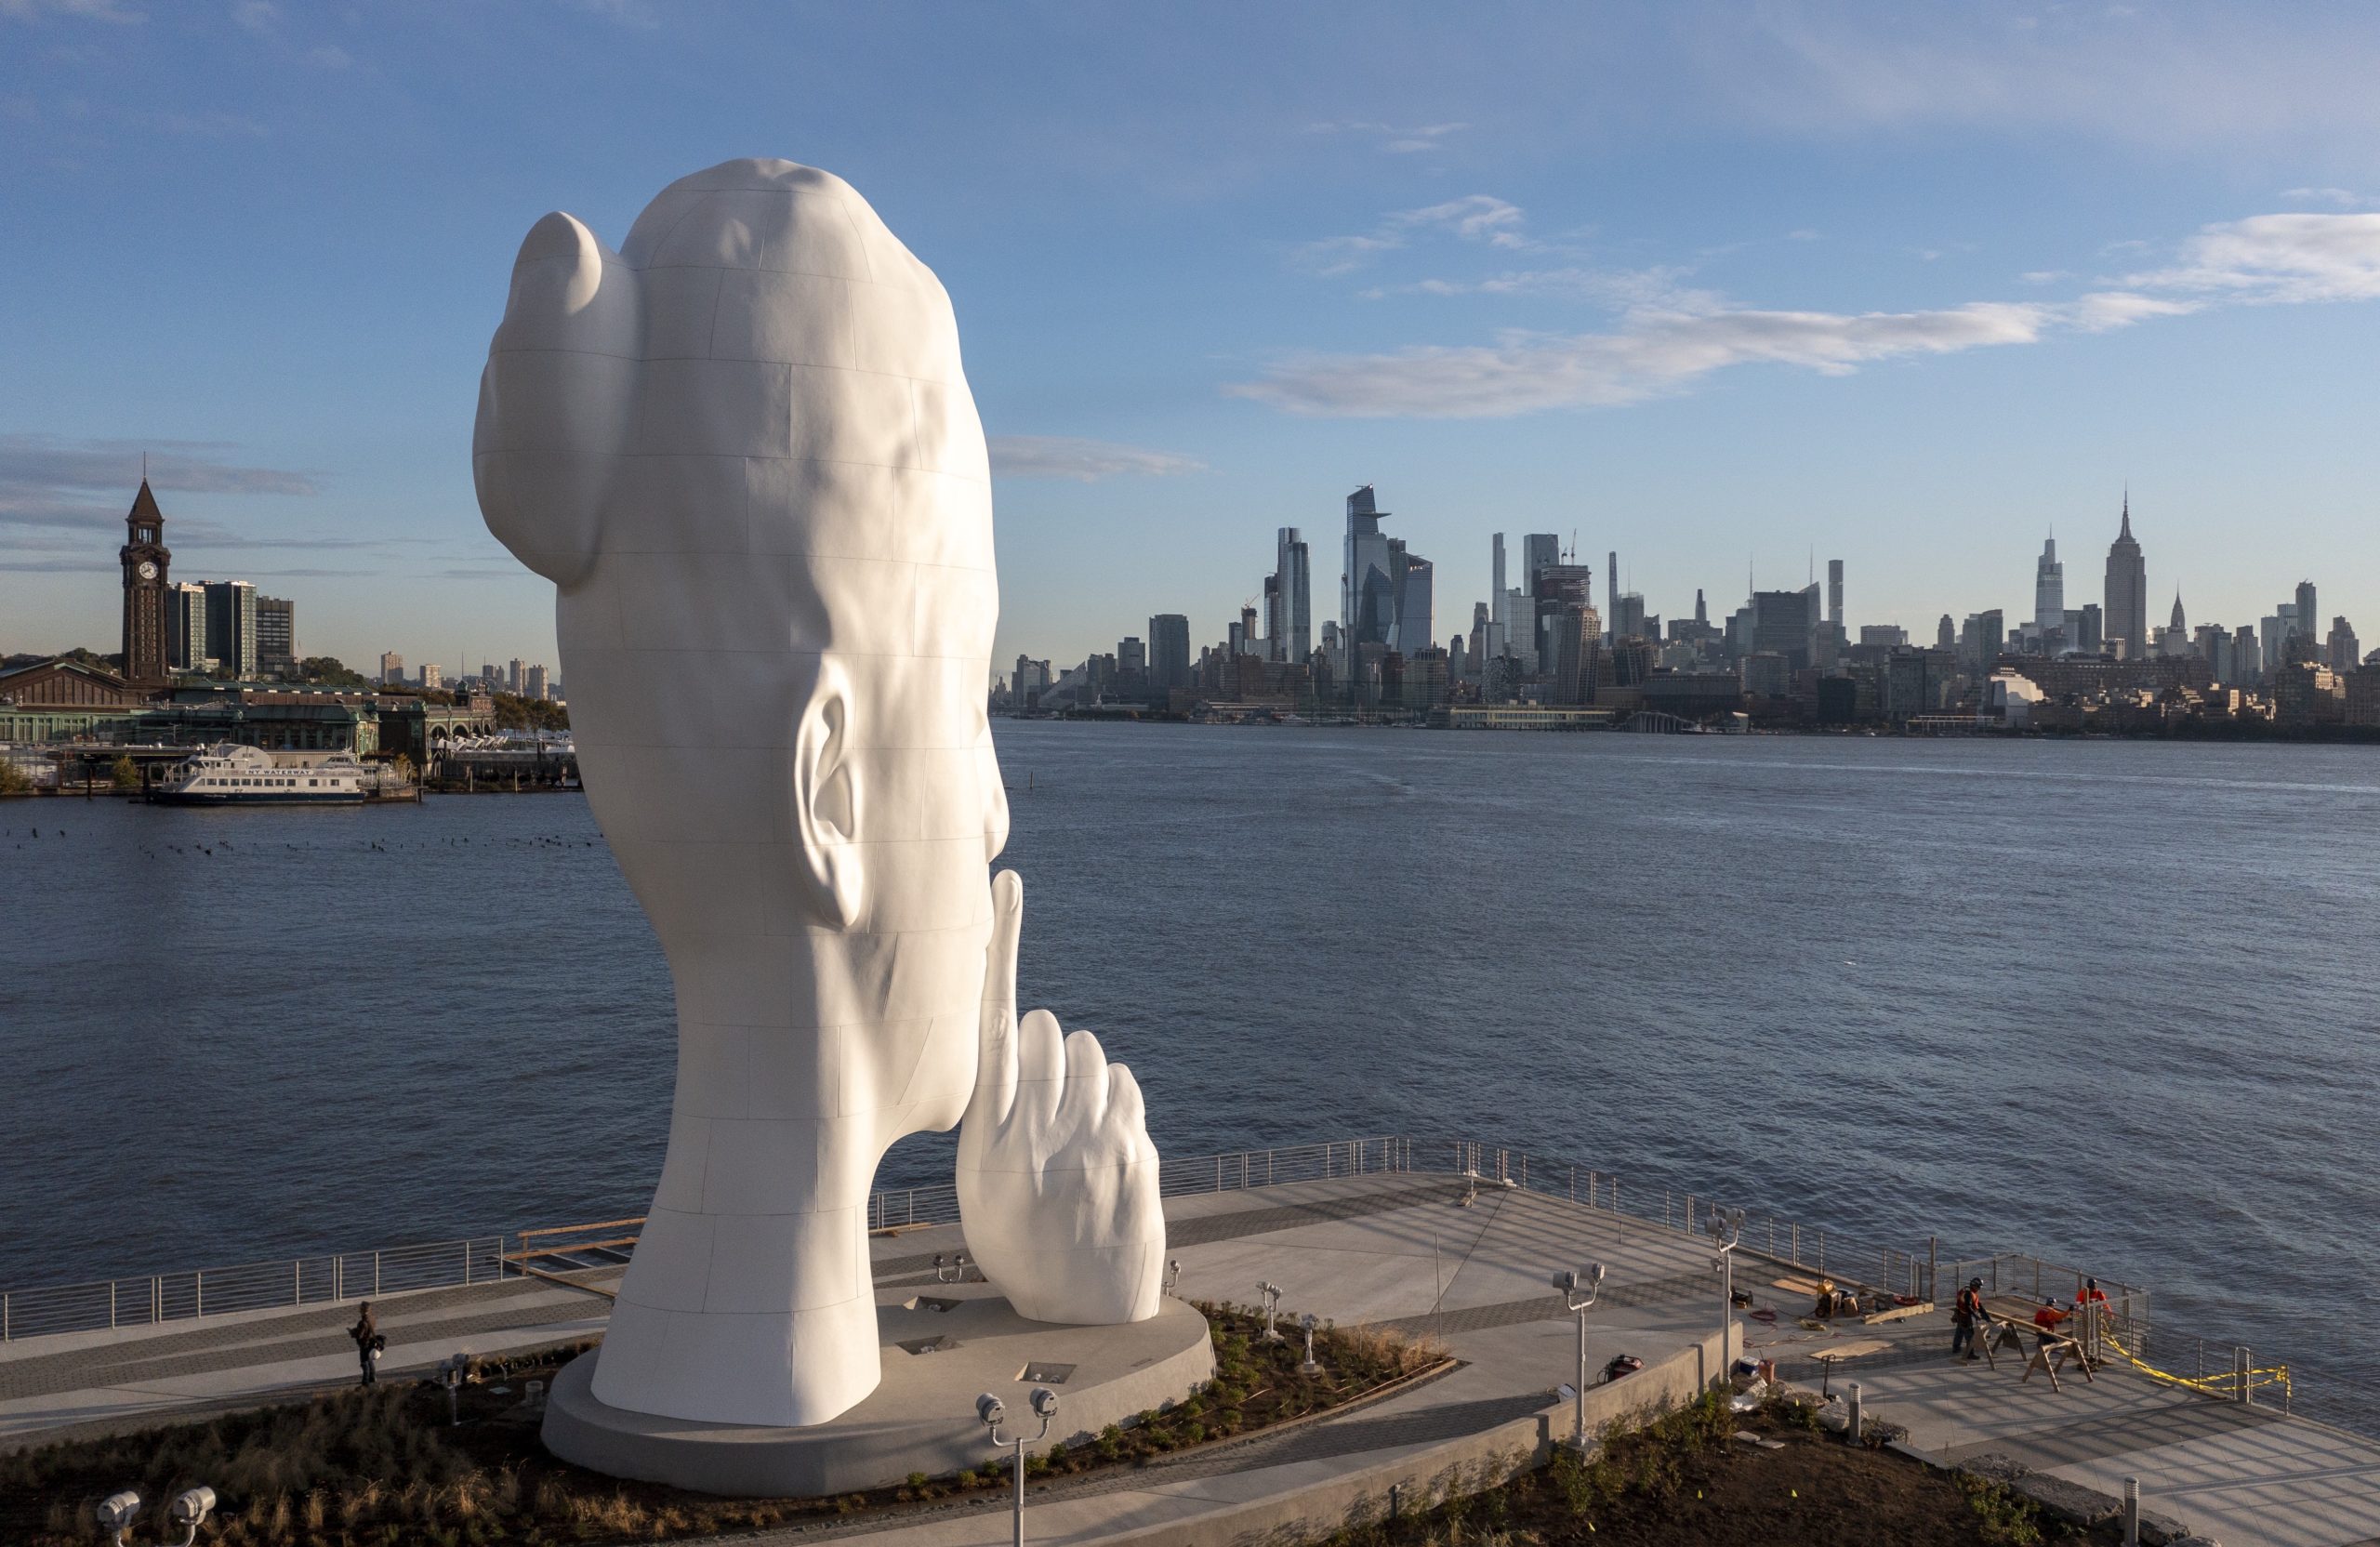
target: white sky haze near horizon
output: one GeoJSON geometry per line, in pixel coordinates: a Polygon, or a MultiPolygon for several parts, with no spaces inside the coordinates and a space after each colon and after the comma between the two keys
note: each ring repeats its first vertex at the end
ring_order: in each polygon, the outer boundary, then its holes
{"type": "Polygon", "coordinates": [[[2072,605],[2094,600],[2126,483],[2159,623],[2178,588],[2191,622],[2253,623],[2304,580],[2380,646],[2380,439],[2372,430],[2380,294],[2380,10],[2235,5],[1257,7],[440,4],[0,0],[0,651],[116,647],[121,525],[146,451],[180,578],[242,577],[298,601],[300,647],[365,668],[385,648],[447,666],[553,657],[550,593],[481,527],[468,462],[476,382],[519,241],[541,213],[567,208],[613,243],[665,182],[733,155],[787,155],[844,175],[948,285],[993,453],[1003,595],[997,669],[1023,652],[1069,664],[1174,611],[1208,643],[1261,588],[1281,524],[1312,542],[1316,624],[1336,613],[1342,496],[1373,483],[1393,532],[1437,563],[1437,634],[1456,633],[1487,590],[1489,534],[1554,531],[1672,616],[1845,560],[1851,623],[1898,622],[1928,639],[1940,613],[2030,615],[2033,558],[2055,529],[2072,605]]]}

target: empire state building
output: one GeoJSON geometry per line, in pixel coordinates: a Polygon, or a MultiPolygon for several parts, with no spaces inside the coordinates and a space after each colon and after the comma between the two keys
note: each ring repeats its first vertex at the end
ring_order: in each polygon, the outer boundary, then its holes
{"type": "Polygon", "coordinates": [[[2108,652],[2119,659],[2138,660],[2149,654],[2145,565],[2142,549],[2129,528],[2128,491],[2123,501],[2121,532],[2110,547],[2106,563],[2104,597],[2104,639],[2108,652]]]}

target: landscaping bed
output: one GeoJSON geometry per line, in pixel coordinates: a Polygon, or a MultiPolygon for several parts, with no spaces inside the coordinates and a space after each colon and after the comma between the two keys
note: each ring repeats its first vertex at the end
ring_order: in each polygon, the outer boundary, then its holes
{"type": "Polygon", "coordinates": [[[1808,1408],[1776,1402],[1752,1414],[1733,1414],[1723,1395],[1710,1395],[1642,1425],[1608,1431],[1597,1456],[1582,1464],[1566,1451],[1546,1467],[1428,1513],[1342,1532],[1330,1547],[1448,1547],[1466,1542],[1540,1547],[2014,1547],[2119,1543],[2122,1531],[2109,1526],[2085,1530],[2056,1523],[2000,1485],[1948,1474],[1883,1448],[1848,1445],[1815,1424],[1808,1408]],[[1775,1448],[1737,1438],[1739,1429],[1771,1442],[1775,1448]]]}
{"type": "MultiPolygon", "coordinates": [[[[96,1539],[91,1521],[96,1501],[126,1487],[139,1490],[148,1512],[136,1539],[156,1536],[159,1508],[181,1489],[205,1483],[221,1501],[200,1540],[232,1547],[440,1547],[658,1540],[870,1514],[922,1513],[1002,1500],[1012,1484],[986,1444],[984,1469],[826,1500],[727,1500],[606,1477],[557,1460],[543,1450],[524,1390],[592,1344],[581,1343],[479,1363],[456,1395],[461,1423],[449,1426],[447,1392],[430,1382],[399,1382],[116,1436],[63,1443],[0,1457],[0,1542],[29,1547],[81,1547],[96,1539]]],[[[1320,1373],[1302,1374],[1302,1342],[1263,1342],[1260,1318],[1249,1308],[1206,1305],[1217,1369],[1207,1388],[1173,1407],[1030,1460],[1026,1476],[1051,1482],[1248,1434],[1352,1403],[1444,1362],[1435,1345],[1367,1329],[1321,1328],[1315,1338],[1320,1373]]]]}

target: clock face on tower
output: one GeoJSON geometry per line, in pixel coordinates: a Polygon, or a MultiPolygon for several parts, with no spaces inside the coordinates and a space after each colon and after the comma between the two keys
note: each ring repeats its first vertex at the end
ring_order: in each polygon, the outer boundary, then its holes
{"type": "Polygon", "coordinates": [[[137,573],[141,580],[154,580],[159,573],[154,562],[143,561],[138,566],[137,573]]]}

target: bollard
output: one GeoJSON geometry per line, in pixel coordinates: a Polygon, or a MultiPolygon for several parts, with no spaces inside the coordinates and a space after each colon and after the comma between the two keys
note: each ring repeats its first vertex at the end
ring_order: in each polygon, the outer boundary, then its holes
{"type": "Polygon", "coordinates": [[[2125,1477],[2122,1514],[2124,1547],[2140,1547],[2140,1485],[2138,1477],[2125,1477]]]}
{"type": "Polygon", "coordinates": [[[1851,1382],[1847,1388],[1847,1396],[1845,1443],[1857,1445],[1860,1442],[1861,1427],[1861,1389],[1858,1382],[1851,1382]]]}

